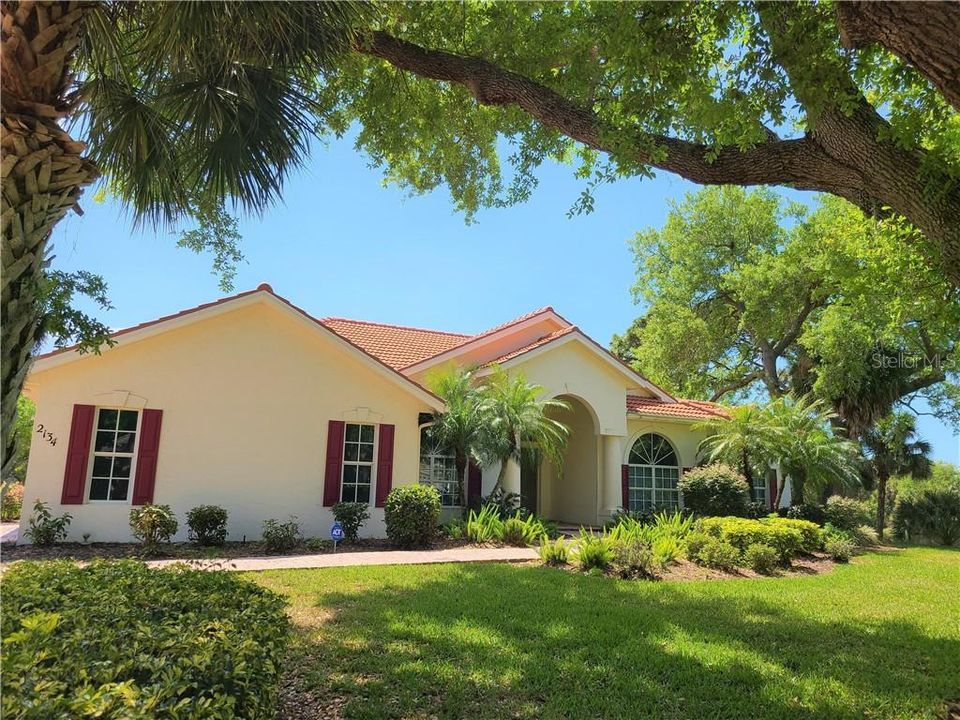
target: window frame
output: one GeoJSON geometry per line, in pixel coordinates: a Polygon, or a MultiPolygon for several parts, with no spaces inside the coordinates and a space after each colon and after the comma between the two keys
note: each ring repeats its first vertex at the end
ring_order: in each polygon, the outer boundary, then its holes
{"type": "Polygon", "coordinates": [[[85,477],[86,487],[84,501],[89,504],[130,504],[133,493],[142,431],[143,413],[143,408],[136,408],[112,406],[96,406],[96,410],[90,440],[90,456],[85,477]],[[101,430],[99,426],[100,414],[104,410],[116,410],[118,414],[118,428],[113,431],[116,435],[119,431],[119,412],[135,412],[137,416],[133,449],[130,453],[106,452],[97,452],[96,447],[96,441],[97,433],[101,430]],[[131,461],[131,468],[128,480],[126,495],[124,499],[109,499],[114,479],[111,466],[111,473],[107,490],[107,499],[91,499],[94,478],[93,473],[97,456],[114,458],[119,457],[129,457],[131,461]]]}
{"type": "Polygon", "coordinates": [[[418,483],[436,488],[441,498],[441,509],[463,509],[463,498],[459,497],[459,504],[444,504],[444,497],[445,493],[437,486],[451,482],[445,480],[437,481],[433,472],[436,460],[440,458],[453,460],[454,477],[453,482],[455,496],[459,496],[461,490],[459,480],[456,475],[455,454],[428,453],[426,456],[423,451],[423,438],[424,432],[435,423],[427,423],[419,426],[418,433],[419,450],[418,455],[418,483]],[[420,473],[425,457],[430,459],[430,480],[424,481],[420,473]]]}
{"type": "Polygon", "coordinates": [[[770,474],[773,473],[775,478],[777,470],[774,468],[769,468],[757,478],[756,474],[753,478],[753,483],[750,489],[750,494],[751,502],[756,503],[760,503],[769,508],[773,499],[770,495],[769,488],[770,474]],[[763,497],[758,499],[758,494],[763,497]]]}
{"type": "Polygon", "coordinates": [[[377,460],[379,440],[378,423],[360,422],[345,421],[344,426],[343,441],[341,449],[342,454],[340,467],[339,502],[364,502],[356,500],[358,487],[368,483],[360,483],[356,481],[360,467],[370,467],[368,498],[364,504],[371,505],[375,498],[377,460]],[[354,442],[348,440],[348,428],[352,425],[358,426],[358,440],[355,441],[358,446],[358,460],[347,460],[347,445],[354,442]],[[348,465],[357,468],[353,482],[349,483],[354,489],[354,500],[344,500],[344,490],[346,485],[345,474],[348,465]],[[359,459],[359,446],[370,444],[372,448],[371,461],[363,461],[359,459]],[[369,443],[362,441],[362,429],[365,425],[373,428],[373,440],[369,443]]]}
{"type": "Polygon", "coordinates": [[[662,508],[683,509],[683,499],[678,487],[679,481],[683,474],[683,470],[679,455],[673,443],[664,435],[657,432],[650,431],[638,434],[629,447],[627,453],[627,505],[626,510],[630,512],[643,511],[653,508],[662,508]],[[634,447],[644,438],[650,434],[661,439],[669,448],[677,465],[638,463],[631,462],[634,447]],[[675,478],[668,478],[674,482],[672,487],[664,487],[663,482],[663,471],[675,471],[675,478]],[[634,496],[640,492],[649,493],[649,502],[643,507],[642,500],[638,500],[637,507],[633,503],[634,496]],[[656,502],[658,494],[662,495],[665,493],[670,494],[675,498],[675,502],[665,504],[656,502]],[[649,486],[642,486],[637,482],[642,471],[649,471],[649,486]]]}

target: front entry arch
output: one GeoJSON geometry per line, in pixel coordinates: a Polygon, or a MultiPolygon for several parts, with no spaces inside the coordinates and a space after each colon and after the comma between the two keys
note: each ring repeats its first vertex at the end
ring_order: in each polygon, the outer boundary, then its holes
{"type": "Polygon", "coordinates": [[[546,459],[542,461],[539,477],[538,512],[553,520],[566,523],[592,525],[597,522],[598,488],[600,452],[597,423],[594,411],[583,401],[570,395],[562,395],[557,398],[569,403],[569,409],[553,412],[551,416],[565,424],[571,429],[562,467],[558,468],[546,459]]]}

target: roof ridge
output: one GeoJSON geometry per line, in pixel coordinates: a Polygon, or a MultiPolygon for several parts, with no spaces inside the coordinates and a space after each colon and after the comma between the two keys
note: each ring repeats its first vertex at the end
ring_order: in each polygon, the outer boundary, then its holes
{"type": "Polygon", "coordinates": [[[330,317],[319,318],[320,322],[325,324],[328,322],[343,322],[396,329],[430,333],[451,336],[461,338],[472,338],[473,336],[469,334],[450,331],[436,330],[427,328],[389,323],[340,317],[330,317]]]}

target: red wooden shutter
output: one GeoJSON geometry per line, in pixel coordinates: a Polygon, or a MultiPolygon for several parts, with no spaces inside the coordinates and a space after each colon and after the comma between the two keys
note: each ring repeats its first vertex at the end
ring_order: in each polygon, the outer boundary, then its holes
{"type": "Polygon", "coordinates": [[[768,502],[769,506],[772,510],[776,510],[774,504],[776,500],[777,486],[777,476],[776,472],[768,472],[768,493],[769,497],[768,502]]]}
{"type": "Polygon", "coordinates": [[[472,508],[479,506],[482,494],[482,472],[480,467],[471,461],[468,467],[467,492],[467,506],[472,508]]]}
{"type": "Polygon", "coordinates": [[[378,451],[375,507],[383,507],[387,496],[392,488],[392,470],[394,450],[394,442],[395,426],[391,424],[380,424],[379,429],[380,436],[378,451]]]}
{"type": "Polygon", "coordinates": [[[323,500],[323,506],[328,507],[340,501],[340,492],[343,452],[345,425],[343,421],[329,420],[328,431],[323,500]]]}
{"type": "Polygon", "coordinates": [[[62,491],[61,504],[82,504],[84,500],[84,493],[95,414],[95,407],[91,405],[74,404],[73,410],[62,491]]]}
{"type": "Polygon", "coordinates": [[[629,466],[625,464],[621,466],[622,503],[623,509],[629,511],[629,466]]]}
{"type": "Polygon", "coordinates": [[[162,417],[163,411],[156,409],[143,409],[142,414],[138,453],[133,491],[132,505],[141,505],[153,503],[162,417]]]}

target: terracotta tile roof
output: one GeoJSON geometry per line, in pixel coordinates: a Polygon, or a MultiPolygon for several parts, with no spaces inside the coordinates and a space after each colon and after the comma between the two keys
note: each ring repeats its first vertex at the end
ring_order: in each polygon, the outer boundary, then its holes
{"type": "Polygon", "coordinates": [[[499,364],[524,354],[548,343],[558,338],[566,335],[577,330],[577,326],[571,325],[539,338],[527,345],[512,351],[490,361],[487,365],[499,364]]]}
{"type": "Polygon", "coordinates": [[[682,399],[678,399],[676,403],[668,403],[655,398],[628,395],[626,399],[626,405],[628,413],[674,417],[683,419],[702,420],[718,417],[727,418],[727,414],[720,405],[704,401],[682,399]]]}
{"type": "Polygon", "coordinates": [[[469,335],[363,321],[329,317],[319,320],[322,324],[353,343],[391,367],[398,370],[432,356],[449,350],[473,338],[469,335]]]}

